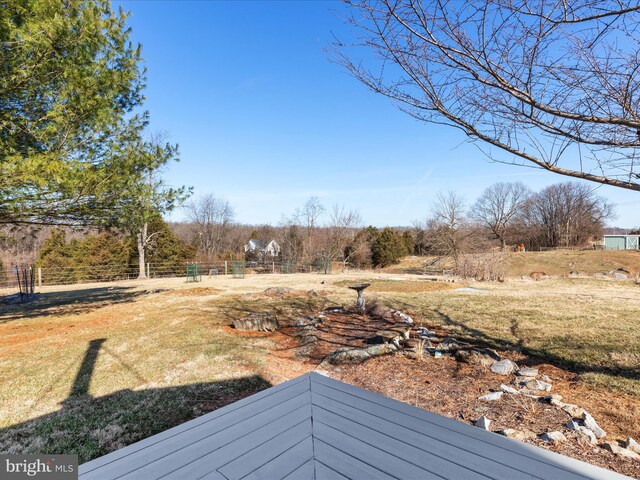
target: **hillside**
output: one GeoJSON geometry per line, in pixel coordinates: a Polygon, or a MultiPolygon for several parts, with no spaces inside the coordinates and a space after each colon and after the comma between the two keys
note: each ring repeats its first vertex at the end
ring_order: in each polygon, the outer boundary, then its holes
{"type": "MultiPolygon", "coordinates": [[[[512,277],[528,276],[532,272],[542,272],[554,276],[567,276],[572,274],[592,276],[607,274],[621,268],[629,272],[633,276],[640,273],[640,251],[616,251],[594,250],[575,251],[569,250],[556,250],[558,251],[528,252],[521,253],[513,252],[506,252],[507,264],[507,276],[512,277]]],[[[451,259],[431,256],[423,257],[409,256],[397,264],[382,270],[388,273],[431,273],[454,268],[451,259]]]]}

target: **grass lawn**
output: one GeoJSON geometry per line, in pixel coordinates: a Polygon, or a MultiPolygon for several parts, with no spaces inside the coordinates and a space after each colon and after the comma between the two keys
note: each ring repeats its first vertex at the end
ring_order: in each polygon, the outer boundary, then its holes
{"type": "Polygon", "coordinates": [[[365,296],[407,311],[428,325],[445,327],[455,335],[500,348],[516,348],[535,358],[580,374],[580,380],[603,390],[640,397],[640,329],[636,328],[640,312],[640,287],[631,282],[588,279],[513,280],[506,283],[485,283],[471,285],[488,291],[484,293],[458,292],[459,284],[437,284],[406,275],[404,282],[387,279],[399,276],[367,273],[324,276],[312,274],[248,276],[245,280],[225,278],[207,279],[195,288],[178,280],[134,282],[119,286],[73,287],[43,294],[41,299],[28,306],[0,306],[0,452],[29,453],[78,453],[82,462],[106,453],[286,379],[287,373],[273,361],[276,344],[268,335],[238,335],[227,327],[230,320],[254,311],[272,311],[281,317],[316,312],[324,306],[355,301],[355,294],[343,285],[371,281],[365,296]],[[292,294],[277,297],[255,294],[270,286],[287,285],[302,293],[315,288],[321,295],[292,294]]]}

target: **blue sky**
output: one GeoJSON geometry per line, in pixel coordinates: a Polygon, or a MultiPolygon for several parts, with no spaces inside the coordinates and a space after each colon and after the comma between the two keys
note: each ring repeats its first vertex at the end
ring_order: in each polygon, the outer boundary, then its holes
{"type": "MultiPolygon", "coordinates": [[[[348,32],[340,17],[341,5],[333,1],[260,1],[256,2],[120,0],[113,3],[131,12],[132,40],[142,43],[148,74],[145,108],[150,111],[152,131],[166,131],[171,141],[180,144],[181,162],[171,166],[165,174],[168,184],[193,186],[195,195],[210,193],[226,198],[235,208],[237,222],[277,224],[283,214],[290,214],[311,196],[318,196],[326,207],[336,203],[360,210],[366,225],[410,225],[413,220],[426,218],[434,195],[441,190],[455,190],[472,202],[488,186],[497,181],[522,181],[534,190],[568,178],[533,169],[491,163],[455,129],[419,123],[367,89],[330,62],[324,50],[334,33],[343,38],[348,32]]],[[[597,191],[617,204],[618,218],[610,223],[624,227],[640,226],[640,194],[601,185],[597,191]]],[[[176,210],[170,217],[179,221],[185,214],[176,210]]]]}

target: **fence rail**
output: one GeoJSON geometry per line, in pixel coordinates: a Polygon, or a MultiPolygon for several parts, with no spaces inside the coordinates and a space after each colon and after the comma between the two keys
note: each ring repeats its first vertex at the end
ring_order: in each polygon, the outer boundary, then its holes
{"type": "MultiPolygon", "coordinates": [[[[198,274],[206,278],[219,275],[233,275],[241,265],[243,274],[266,274],[289,273],[318,271],[318,266],[304,266],[296,265],[290,262],[246,262],[230,261],[174,263],[146,263],[145,268],[145,275],[149,278],[156,278],[185,277],[193,275],[187,266],[197,265],[198,274]]],[[[64,285],[135,280],[139,278],[139,265],[107,265],[63,267],[33,267],[33,274],[35,288],[45,286],[64,285]]],[[[15,294],[19,292],[19,287],[17,271],[22,271],[24,265],[13,265],[0,271],[0,296],[15,294]]]]}

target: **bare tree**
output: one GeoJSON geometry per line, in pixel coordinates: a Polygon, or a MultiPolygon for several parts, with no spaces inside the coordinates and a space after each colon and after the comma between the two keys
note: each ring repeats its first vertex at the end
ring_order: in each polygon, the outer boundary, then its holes
{"type": "Polygon", "coordinates": [[[328,265],[333,261],[339,258],[343,261],[343,270],[350,258],[358,253],[358,248],[350,248],[348,252],[346,248],[350,246],[355,247],[354,243],[357,237],[358,232],[362,222],[360,213],[356,210],[349,210],[343,205],[335,205],[332,207],[327,225],[322,229],[321,236],[321,247],[318,252],[319,257],[325,269],[325,273],[328,273],[328,265]]]}
{"type": "Polygon", "coordinates": [[[538,234],[539,238],[532,238],[533,242],[543,246],[553,247],[562,246],[573,246],[585,244],[592,237],[601,235],[604,225],[604,221],[614,216],[613,208],[605,198],[596,195],[588,185],[571,182],[566,182],[552,185],[532,195],[526,203],[524,210],[524,217],[531,231],[538,234]]]}
{"type": "Polygon", "coordinates": [[[487,188],[473,206],[470,212],[470,216],[492,232],[496,239],[500,241],[501,249],[504,252],[506,245],[506,239],[508,230],[521,212],[525,202],[529,195],[529,190],[522,182],[508,183],[499,182],[487,188]]]}
{"type": "Polygon", "coordinates": [[[320,246],[317,244],[319,239],[313,235],[318,226],[320,218],[324,215],[326,209],[320,202],[318,197],[313,196],[309,198],[302,208],[296,209],[293,216],[293,221],[306,229],[306,240],[303,244],[302,255],[303,262],[309,262],[313,261],[320,246]]]}
{"type": "Polygon", "coordinates": [[[319,218],[325,213],[326,209],[320,202],[319,198],[315,196],[309,198],[302,208],[296,210],[294,216],[299,224],[307,228],[307,232],[311,232],[318,224],[319,218]]]}
{"type": "Polygon", "coordinates": [[[188,216],[193,225],[193,231],[201,253],[209,258],[223,251],[235,213],[233,207],[225,200],[210,194],[198,197],[186,205],[188,216]]]}
{"type": "Polygon", "coordinates": [[[463,196],[450,191],[446,193],[438,193],[432,208],[432,214],[427,223],[429,242],[431,248],[434,253],[451,256],[457,266],[460,255],[466,250],[466,242],[472,233],[466,218],[466,202],[463,196]]]}
{"type": "Polygon", "coordinates": [[[332,58],[372,90],[393,100],[407,113],[422,121],[452,126],[460,130],[490,158],[500,162],[537,167],[560,174],[640,192],[639,146],[640,141],[640,6],[637,1],[613,0],[522,0],[514,1],[492,0],[345,0],[350,7],[348,20],[355,28],[359,39],[351,45],[335,41],[332,58]],[[358,48],[368,51],[360,56],[358,48]]]}

